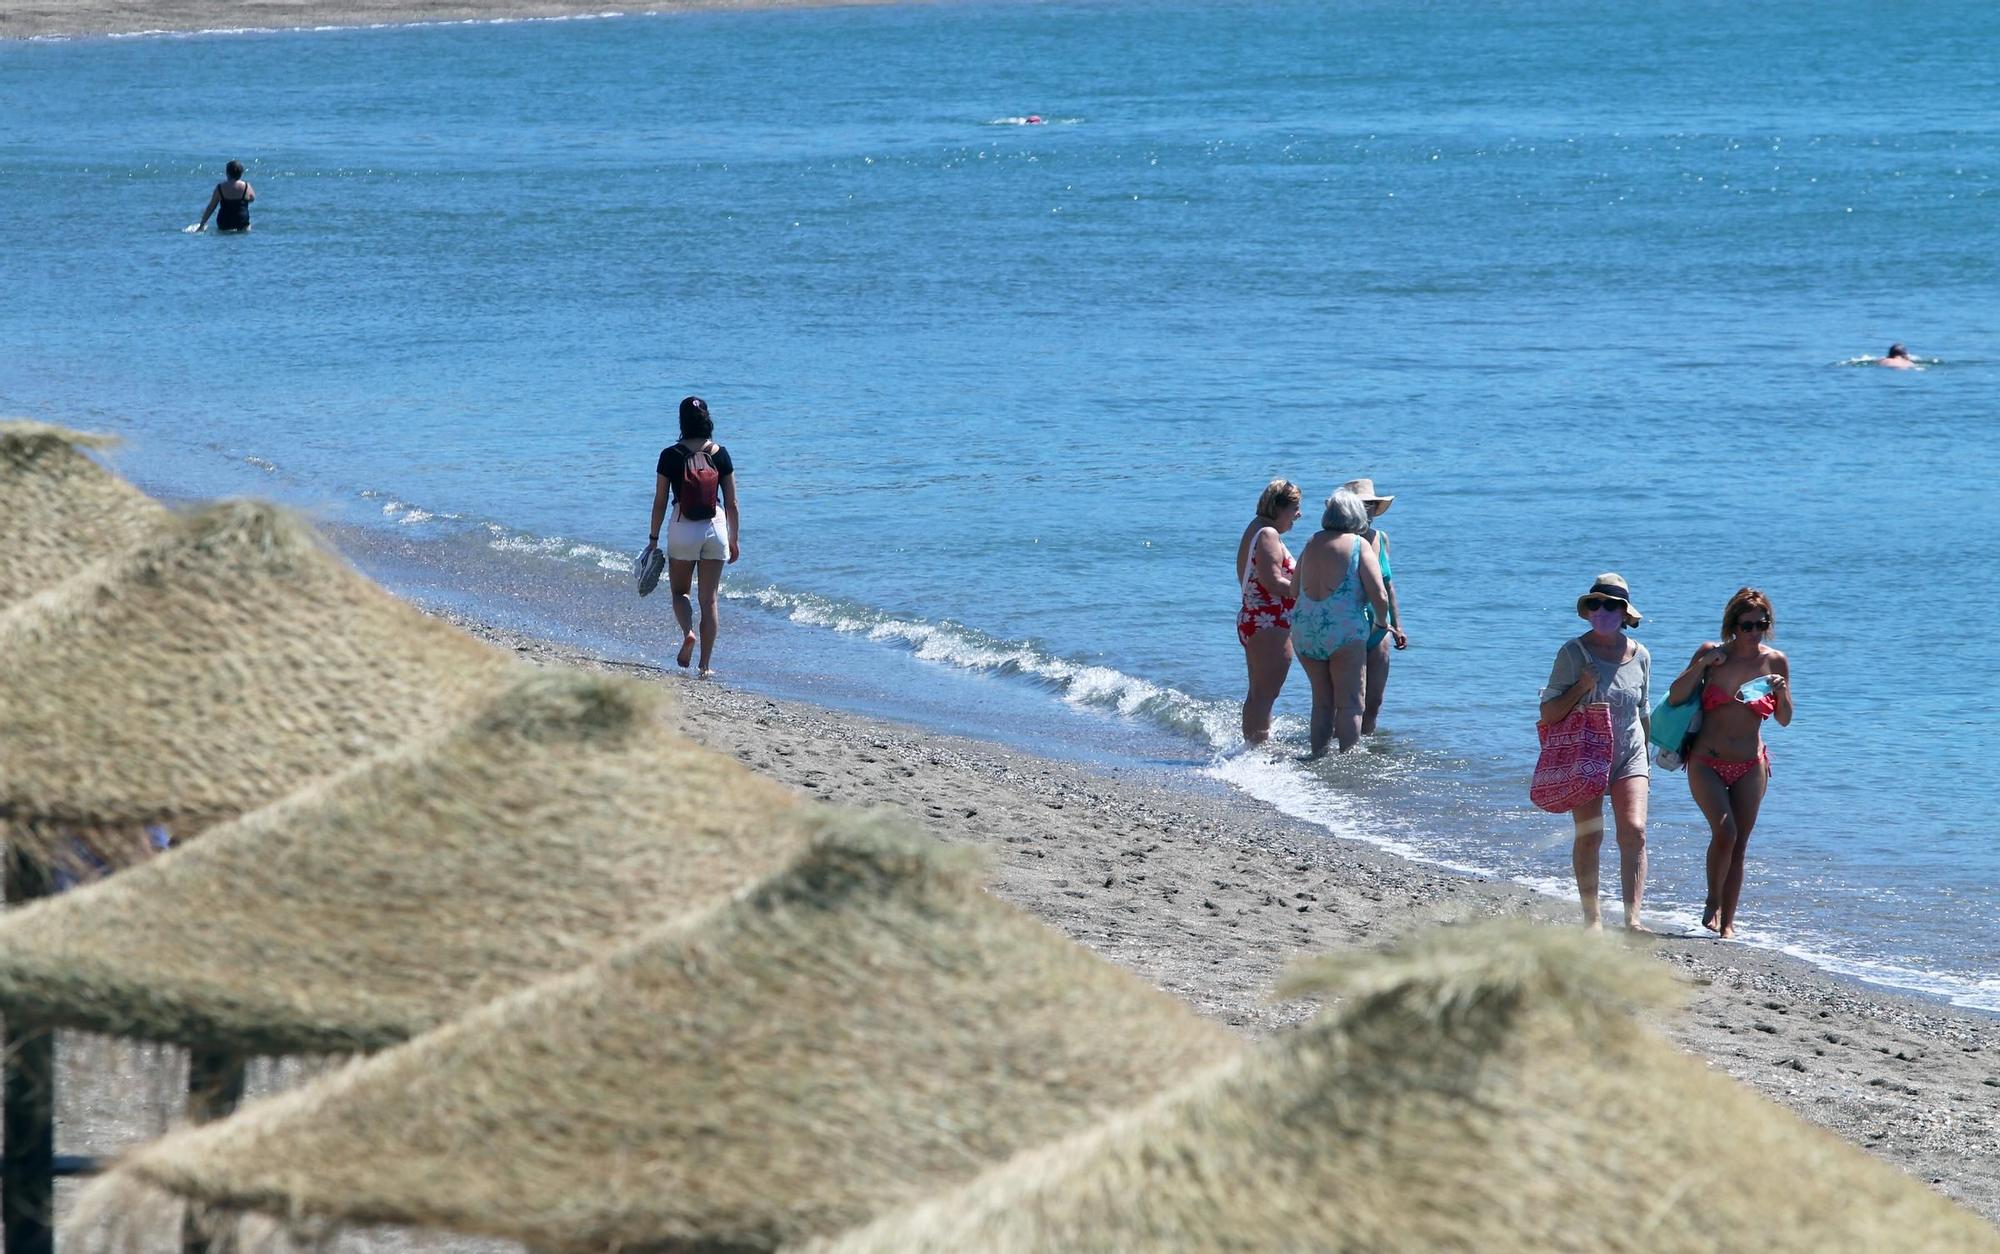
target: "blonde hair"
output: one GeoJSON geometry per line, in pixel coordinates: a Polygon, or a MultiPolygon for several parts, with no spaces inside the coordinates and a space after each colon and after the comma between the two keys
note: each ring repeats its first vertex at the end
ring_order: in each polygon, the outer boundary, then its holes
{"type": "Polygon", "coordinates": [[[1302,501],[1302,491],[1294,484],[1283,478],[1272,479],[1260,495],[1256,510],[1257,517],[1275,520],[1282,510],[1298,507],[1302,501]]]}

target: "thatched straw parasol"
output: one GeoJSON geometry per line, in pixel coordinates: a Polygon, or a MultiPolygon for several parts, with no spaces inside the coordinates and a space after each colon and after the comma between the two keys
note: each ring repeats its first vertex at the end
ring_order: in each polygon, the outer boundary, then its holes
{"type": "Polygon", "coordinates": [[[762,1249],[842,1227],[970,1176],[1026,1145],[1076,1130],[1236,1052],[1233,1036],[983,891],[971,864],[936,845],[857,819],[820,837],[794,864],[716,908],[689,917],[579,973],[547,983],[309,1086],[143,1148],[96,1188],[86,1216],[144,1215],[149,1191],[289,1217],[438,1227],[515,1239],[541,1249],[762,1249]]]}
{"type": "Polygon", "coordinates": [[[0,615],[0,822],[15,848],[44,859],[77,835],[114,864],[137,856],[147,824],[165,824],[180,839],[270,801],[418,733],[444,725],[497,683],[512,660],[379,590],[329,550],[303,522],[273,506],[235,500],[162,522],[155,537],[0,615]]]}
{"type": "Polygon", "coordinates": [[[1622,1011],[1632,998],[1656,999],[1668,979],[1662,966],[1624,955],[1582,931],[1514,927],[1448,929],[1377,961],[1323,960],[1290,990],[1346,992],[1345,1006],[1164,1098],[1081,1135],[1027,1152],[975,1181],[812,1249],[850,1254],[878,1251],[1346,1251],[1657,1254],[1753,1248],[1764,1254],[1907,1251],[2000,1252],[2000,1234],[1918,1184],[1673,1049],[1622,1011]]]}
{"type": "Polygon", "coordinates": [[[0,610],[75,574],[95,560],[125,550],[157,531],[165,521],[167,511],[87,456],[82,449],[108,447],[114,440],[26,420],[0,421],[0,610]]]}
{"type": "Polygon", "coordinates": [[[461,726],[368,762],[208,833],[185,848],[0,918],[0,1015],[41,1024],[247,1055],[379,1050],[551,974],[573,970],[615,945],[772,870],[806,843],[791,792],[666,729],[657,688],[628,680],[553,670],[526,673],[461,726]]]}

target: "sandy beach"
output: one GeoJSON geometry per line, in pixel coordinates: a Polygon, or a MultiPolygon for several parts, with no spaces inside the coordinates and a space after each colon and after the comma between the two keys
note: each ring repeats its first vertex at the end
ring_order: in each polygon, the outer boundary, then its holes
{"type": "MultiPolygon", "coordinates": [[[[990,889],[1250,1038],[1283,1031],[1315,1011],[1311,1003],[1274,1001],[1272,990],[1289,963],[1303,955],[1384,944],[1414,927],[1487,915],[1526,915],[1566,926],[1574,908],[1513,885],[1436,871],[1292,819],[1258,802],[1155,772],[1103,771],[751,692],[647,666],[602,660],[564,645],[448,615],[462,627],[535,663],[610,670],[670,686],[686,733],[811,796],[840,805],[888,808],[948,843],[982,848],[990,862],[990,889]]],[[[1835,978],[1788,957],[1696,936],[1633,941],[1608,932],[1605,944],[1641,943],[1690,982],[1688,1006],[1659,1025],[1682,1048],[1997,1223],[2000,1216],[2000,1021],[1835,978]]],[[[107,1043],[75,1040],[65,1046],[62,1150],[103,1152],[159,1133],[177,1091],[170,1057],[107,1043]]],[[[437,1249],[467,1254],[496,1247],[471,1240],[372,1230],[346,1234],[343,1250],[437,1249]]],[[[297,1083],[300,1063],[262,1072],[252,1090],[297,1083]]]]}
{"type": "Polygon", "coordinates": [[[79,37],[148,32],[185,32],[211,30],[272,30],[334,26],[541,19],[713,9],[796,7],[870,3],[878,0],[682,0],[676,3],[577,2],[573,0],[156,0],[144,4],[127,0],[12,0],[0,10],[0,39],[79,37]]]}
{"type": "MultiPolygon", "coordinates": [[[[988,850],[993,890],[1214,1017],[1252,1036],[1278,1031],[1312,1012],[1312,1006],[1271,1000],[1277,977],[1298,956],[1353,946],[1371,947],[1435,921],[1523,913],[1567,923],[1575,909],[1517,886],[1444,873],[1329,834],[1244,797],[1178,788],[1164,777],[1099,771],[811,706],[775,700],[647,667],[601,661],[556,644],[461,620],[460,624],[537,662],[604,667],[672,684],[688,734],[812,795],[839,804],[897,810],[941,839],[988,850]]],[[[2000,1020],[1846,981],[1788,957],[1703,936],[1642,942],[1691,981],[1690,1003],[1662,1026],[1679,1045],[1805,1117],[1901,1168],[1995,1222],[2000,1222],[2000,1020]]]]}

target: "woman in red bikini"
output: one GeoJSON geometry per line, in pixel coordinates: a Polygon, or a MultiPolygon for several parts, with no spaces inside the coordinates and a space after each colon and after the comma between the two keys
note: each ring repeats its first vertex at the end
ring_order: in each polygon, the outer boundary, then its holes
{"type": "Polygon", "coordinates": [[[1256,514],[1238,542],[1236,569],[1241,595],[1236,631],[1246,654],[1249,690],[1242,708],[1242,732],[1247,744],[1261,744],[1268,740],[1273,708],[1292,665],[1291,616],[1296,600],[1293,557],[1280,538],[1301,516],[1302,491],[1287,480],[1275,479],[1261,493],[1256,514]]]}
{"type": "Polygon", "coordinates": [[[1746,850],[1771,774],[1769,755],[1761,739],[1762,720],[1775,716],[1779,726],[1787,726],[1794,715],[1787,657],[1764,643],[1775,624],[1771,602],[1763,592],[1745,586],[1728,601],[1723,618],[1723,641],[1702,644],[1670,689],[1669,700],[1680,705],[1701,692],[1703,722],[1686,758],[1691,794],[1710,824],[1712,836],[1707,858],[1707,897],[1703,911],[1703,927],[1725,938],[1733,937],[1735,916],[1743,882],[1746,850]]]}

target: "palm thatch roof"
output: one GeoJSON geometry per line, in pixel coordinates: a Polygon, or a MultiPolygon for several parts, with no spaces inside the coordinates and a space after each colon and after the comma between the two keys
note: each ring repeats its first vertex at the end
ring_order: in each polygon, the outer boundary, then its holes
{"type": "Polygon", "coordinates": [[[10,842],[46,858],[68,834],[84,834],[113,862],[128,859],[148,823],[166,823],[180,838],[261,805],[407,738],[450,722],[497,683],[513,660],[394,598],[351,569],[299,519],[271,505],[235,500],[163,521],[153,538],[0,615],[0,816],[10,842]]]}
{"type": "Polygon", "coordinates": [[[1024,1146],[1080,1129],[1238,1050],[1232,1035],[980,889],[975,867],[939,846],[851,818],[779,873],[572,976],[557,979],[309,1086],[142,1148],[99,1189],[88,1214],[143,1214],[150,1189],[206,1204],[293,1217],[437,1227],[519,1240],[540,1249],[762,1249],[845,1226],[968,1177],[1024,1146]]]}
{"type": "Polygon", "coordinates": [[[1320,961],[1292,990],[1346,992],[1345,1006],[1162,1099],[1067,1141],[1032,1149],[976,1181],[811,1248],[847,1254],[881,1251],[1347,1251],[1655,1254],[1755,1247],[1762,1254],[1909,1251],[2000,1252],[2000,1234],[1917,1183],[1678,1052],[1622,1011],[1633,1000],[1660,997],[1665,968],[1618,952],[1585,932],[1515,926],[1434,932],[1396,955],[1361,963],[1320,961]]]}
{"type": "Polygon", "coordinates": [[[0,610],[75,574],[94,561],[129,548],[159,529],[167,517],[165,509],[84,454],[84,449],[109,447],[113,440],[27,420],[0,421],[0,610]]]}
{"type": "Polygon", "coordinates": [[[689,908],[724,895],[782,863],[806,843],[791,792],[667,729],[657,689],[634,681],[553,670],[527,673],[458,728],[384,755],[205,834],[187,847],[0,919],[0,1014],[40,1023],[248,1054],[373,1050],[408,1038],[533,981],[573,969],[689,908]]]}

